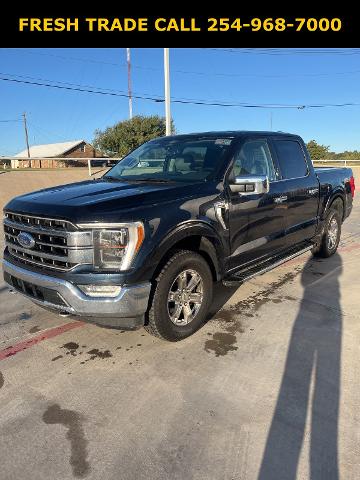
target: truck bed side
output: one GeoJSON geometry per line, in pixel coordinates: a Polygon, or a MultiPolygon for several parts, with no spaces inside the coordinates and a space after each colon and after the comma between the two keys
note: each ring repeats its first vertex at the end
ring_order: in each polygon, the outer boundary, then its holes
{"type": "Polygon", "coordinates": [[[343,200],[344,208],[344,213],[343,220],[350,214],[352,207],[352,197],[350,183],[350,179],[353,175],[351,168],[341,168],[329,167],[325,168],[321,167],[316,167],[314,170],[319,180],[320,186],[320,193],[319,216],[323,219],[329,206],[335,198],[339,197],[343,200]]]}

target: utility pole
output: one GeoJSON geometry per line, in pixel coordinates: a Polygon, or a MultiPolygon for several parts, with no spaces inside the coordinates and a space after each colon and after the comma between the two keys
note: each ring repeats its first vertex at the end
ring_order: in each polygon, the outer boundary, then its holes
{"type": "Polygon", "coordinates": [[[27,148],[28,158],[30,158],[30,152],[28,136],[27,122],[26,117],[26,112],[22,113],[24,125],[25,134],[26,144],[27,148]]]}
{"type": "Polygon", "coordinates": [[[165,91],[165,107],[166,129],[166,136],[171,135],[171,123],[170,100],[170,80],[169,57],[169,48],[164,48],[164,69],[165,91]]]}
{"type": "Polygon", "coordinates": [[[129,108],[129,116],[130,120],[131,120],[133,116],[132,105],[132,98],[131,79],[131,69],[130,52],[130,48],[126,48],[127,58],[127,62],[128,82],[128,88],[129,108]]]}

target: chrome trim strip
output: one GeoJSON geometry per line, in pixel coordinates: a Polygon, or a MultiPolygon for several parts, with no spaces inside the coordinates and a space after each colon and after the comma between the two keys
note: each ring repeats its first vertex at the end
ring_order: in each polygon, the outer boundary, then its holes
{"type": "Polygon", "coordinates": [[[59,271],[68,272],[72,270],[80,264],[72,265],[71,267],[67,267],[53,266],[53,265],[28,259],[13,253],[10,254],[16,259],[28,265],[31,264],[42,268],[46,268],[55,270],[59,271]]]}
{"type": "MultiPolygon", "coordinates": [[[[69,235],[67,239],[67,243],[59,244],[61,243],[56,243],[44,242],[41,240],[35,239],[37,245],[44,245],[48,247],[62,248],[71,249],[75,250],[79,248],[92,248],[93,246],[92,240],[92,236],[91,232],[69,232],[69,235]],[[87,237],[90,239],[87,241],[87,237]],[[81,236],[84,235],[84,237],[81,236]]],[[[18,236],[8,232],[4,232],[6,236],[11,237],[16,239],[18,236]]],[[[53,237],[56,235],[48,235],[53,237]]],[[[23,228],[22,232],[26,231],[23,228]]]]}
{"type": "MultiPolygon", "coordinates": [[[[43,251],[26,249],[8,242],[5,242],[5,244],[8,248],[10,254],[16,256],[16,251],[14,254],[13,250],[19,251],[36,258],[31,259],[41,266],[52,266],[44,262],[42,262],[41,258],[54,261],[72,264],[89,264],[93,263],[93,248],[79,249],[75,249],[69,250],[67,256],[63,256],[54,254],[45,253],[41,252],[43,251]],[[37,262],[37,258],[39,259],[37,262]]],[[[52,268],[59,268],[55,264],[52,268]]],[[[27,261],[26,256],[22,260],[27,261]]]]}
{"type": "Polygon", "coordinates": [[[70,221],[62,219],[56,218],[36,216],[34,215],[22,213],[23,214],[19,213],[9,210],[4,210],[4,215],[10,214],[13,215],[21,217],[25,217],[35,218],[40,220],[51,221],[62,222],[70,225],[76,228],[76,225],[70,221]]]}
{"type": "Polygon", "coordinates": [[[92,223],[81,223],[77,224],[77,227],[82,229],[84,228],[88,229],[111,228],[126,228],[137,223],[142,223],[140,222],[132,222],[112,223],[108,223],[104,222],[104,223],[99,222],[99,223],[94,222],[92,223]]]}
{"type": "Polygon", "coordinates": [[[274,203],[278,203],[276,204],[282,203],[286,201],[287,201],[288,197],[289,196],[284,195],[283,196],[275,197],[274,199],[274,203]]]}
{"type": "Polygon", "coordinates": [[[227,230],[227,226],[224,219],[223,214],[223,209],[226,213],[228,211],[229,207],[228,203],[225,201],[219,201],[214,204],[215,214],[216,217],[218,221],[221,225],[224,230],[227,230]]]}
{"type": "Polygon", "coordinates": [[[50,236],[67,237],[68,233],[71,233],[64,230],[53,230],[49,228],[44,228],[40,227],[40,228],[25,224],[14,222],[11,221],[6,218],[4,218],[3,223],[7,226],[23,231],[24,230],[39,234],[45,234],[50,236]]]}
{"type": "MultiPolygon", "coordinates": [[[[68,242],[63,244],[61,244],[46,242],[36,239],[35,238],[36,244],[36,245],[40,245],[52,247],[56,248],[69,250],[88,249],[92,249],[93,247],[92,243],[84,244],[83,245],[79,244],[75,245],[76,246],[71,246],[71,243],[76,243],[75,238],[74,239],[72,235],[68,237],[68,242]],[[71,240],[70,245],[69,244],[69,240],[71,240]]],[[[7,232],[5,232],[5,237],[7,236],[13,238],[13,239],[17,239],[17,235],[11,234],[7,232]]],[[[36,250],[36,249],[32,251],[37,251],[41,252],[41,250],[36,250]]],[[[13,245],[17,246],[19,244],[15,243],[13,245]]],[[[76,233],[82,233],[80,232],[73,232],[76,233]]],[[[85,232],[83,233],[87,233],[89,232],[85,232]]]]}
{"type": "Polygon", "coordinates": [[[14,249],[32,256],[42,258],[54,260],[64,262],[68,262],[70,263],[68,259],[68,256],[61,256],[59,255],[46,253],[39,250],[29,249],[24,248],[19,245],[6,241],[5,240],[5,245],[10,249],[8,250],[12,250],[14,249]]]}

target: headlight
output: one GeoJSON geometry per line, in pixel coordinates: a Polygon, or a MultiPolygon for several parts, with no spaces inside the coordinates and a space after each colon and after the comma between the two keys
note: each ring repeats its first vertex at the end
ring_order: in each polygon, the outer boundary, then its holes
{"type": "Polygon", "coordinates": [[[109,228],[99,228],[93,230],[94,260],[94,265],[99,268],[127,270],[130,267],[131,263],[142,244],[144,239],[144,225],[140,222],[137,222],[113,227],[109,224],[109,228]]]}

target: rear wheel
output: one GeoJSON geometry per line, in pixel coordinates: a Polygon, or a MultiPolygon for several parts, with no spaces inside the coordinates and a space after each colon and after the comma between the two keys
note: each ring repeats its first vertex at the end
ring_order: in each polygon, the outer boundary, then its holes
{"type": "Polygon", "coordinates": [[[170,341],[177,341],[187,337],[192,334],[205,322],[207,313],[211,305],[213,282],[211,271],[205,259],[200,255],[192,251],[182,250],[175,253],[162,269],[157,278],[145,327],[148,332],[154,335],[170,341]]]}
{"type": "Polygon", "coordinates": [[[331,207],[325,221],[325,226],[323,235],[319,246],[313,250],[314,257],[315,256],[326,258],[329,257],[335,253],[338,247],[340,239],[341,233],[341,224],[342,222],[338,206],[337,204],[331,207]]]}

